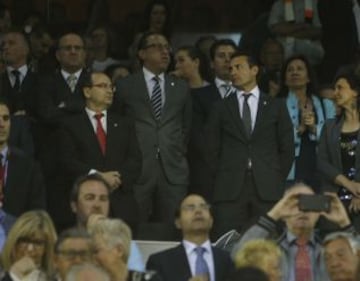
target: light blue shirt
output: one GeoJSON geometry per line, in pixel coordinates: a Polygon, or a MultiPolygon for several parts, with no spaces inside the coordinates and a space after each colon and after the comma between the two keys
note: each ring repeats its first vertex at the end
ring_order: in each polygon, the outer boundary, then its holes
{"type": "Polygon", "coordinates": [[[128,269],[131,270],[142,272],[145,272],[145,266],[143,260],[142,255],[136,243],[137,242],[131,241],[130,248],[130,253],[128,263],[128,269]]]}

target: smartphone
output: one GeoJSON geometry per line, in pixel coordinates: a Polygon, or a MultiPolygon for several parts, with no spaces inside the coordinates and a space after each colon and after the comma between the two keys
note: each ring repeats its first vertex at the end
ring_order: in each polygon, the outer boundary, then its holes
{"type": "Polygon", "coordinates": [[[331,203],[331,197],[326,195],[317,195],[313,194],[313,195],[306,194],[303,194],[299,195],[299,208],[301,211],[308,212],[321,212],[323,211],[328,212],[330,211],[331,203]]]}

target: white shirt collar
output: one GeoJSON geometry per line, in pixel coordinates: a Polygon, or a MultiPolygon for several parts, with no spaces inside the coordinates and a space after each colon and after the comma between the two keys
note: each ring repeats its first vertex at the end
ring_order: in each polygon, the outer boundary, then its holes
{"type": "Polygon", "coordinates": [[[216,84],[217,88],[220,88],[224,85],[232,85],[231,81],[226,81],[221,79],[217,77],[215,77],[215,86],[216,84]]]}
{"type": "Polygon", "coordinates": [[[259,99],[260,94],[260,90],[258,86],[255,86],[253,89],[247,92],[246,92],[242,90],[237,90],[237,93],[239,97],[241,97],[245,94],[243,93],[251,93],[253,97],[254,96],[257,99],[259,99]]]}
{"type": "Polygon", "coordinates": [[[162,73],[158,75],[156,75],[146,68],[144,66],[143,69],[144,76],[146,83],[147,83],[151,82],[154,76],[158,76],[160,79],[160,83],[164,81],[164,73],[162,73]]]}
{"type": "Polygon", "coordinates": [[[83,69],[81,69],[74,73],[69,73],[62,69],[61,68],[61,73],[65,80],[67,81],[67,79],[70,75],[74,74],[77,79],[78,80],[81,74],[82,70],[83,69]]]}
{"type": "MultiPolygon", "coordinates": [[[[94,119],[94,115],[98,113],[92,110],[87,107],[85,107],[85,110],[87,114],[88,115],[90,120],[93,120],[94,119]]],[[[105,119],[106,121],[107,114],[107,110],[103,110],[101,113],[103,114],[103,116],[105,119]]]]}
{"type": "MultiPolygon", "coordinates": [[[[17,69],[20,73],[20,77],[25,77],[27,73],[28,69],[28,66],[26,64],[22,66],[17,69]]],[[[6,67],[9,77],[11,76],[9,75],[13,75],[12,72],[12,71],[16,69],[10,66],[8,66],[6,67]]]]}
{"type": "Polygon", "coordinates": [[[207,253],[211,253],[211,245],[210,240],[206,240],[203,244],[199,245],[196,244],[187,240],[183,240],[183,244],[187,255],[191,254],[198,246],[205,248],[207,253]]]}

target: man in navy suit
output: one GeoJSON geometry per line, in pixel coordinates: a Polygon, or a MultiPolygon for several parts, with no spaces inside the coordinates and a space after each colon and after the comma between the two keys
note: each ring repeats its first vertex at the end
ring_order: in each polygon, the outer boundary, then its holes
{"type": "Polygon", "coordinates": [[[179,246],[151,255],[148,260],[147,265],[147,270],[155,270],[161,277],[163,281],[179,281],[198,280],[199,277],[206,278],[203,280],[216,281],[226,280],[228,275],[233,271],[233,264],[228,253],[220,249],[211,246],[209,238],[209,233],[213,224],[213,219],[210,210],[210,206],[203,197],[192,193],[183,199],[176,213],[175,225],[181,230],[183,237],[183,241],[179,246]]]}
{"type": "Polygon", "coordinates": [[[137,205],[133,196],[133,186],[140,174],[141,168],[141,155],[135,133],[133,122],[126,118],[108,110],[113,100],[113,86],[109,77],[105,73],[93,72],[84,83],[83,91],[86,105],[81,113],[68,117],[64,122],[60,135],[60,159],[61,167],[64,171],[63,175],[65,188],[57,197],[62,199],[63,207],[70,211],[68,201],[71,185],[77,177],[86,174],[98,173],[112,189],[110,196],[112,215],[123,219],[134,228],[137,221],[137,205]]]}
{"type": "Polygon", "coordinates": [[[294,156],[293,129],[284,100],[278,99],[273,99],[259,89],[257,85],[257,76],[259,69],[257,62],[247,53],[239,52],[233,54],[230,63],[230,72],[233,86],[237,89],[229,96],[216,104],[210,118],[207,129],[209,149],[209,162],[212,166],[214,185],[212,200],[214,205],[215,231],[215,237],[235,228],[240,230],[255,217],[264,213],[282,196],[286,177],[290,169],[294,156]]]}

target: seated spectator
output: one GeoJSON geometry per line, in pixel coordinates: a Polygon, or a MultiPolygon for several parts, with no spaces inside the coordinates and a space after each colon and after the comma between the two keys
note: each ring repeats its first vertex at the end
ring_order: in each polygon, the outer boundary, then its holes
{"type": "Polygon", "coordinates": [[[34,280],[41,281],[49,280],[53,273],[53,264],[54,246],[56,239],[56,234],[54,226],[50,218],[46,212],[42,211],[29,211],[19,217],[11,229],[7,240],[1,254],[2,265],[3,269],[6,273],[2,281],[34,280]]]}
{"type": "Polygon", "coordinates": [[[259,268],[247,266],[246,267],[242,267],[238,268],[235,272],[232,273],[226,281],[269,281],[269,277],[261,270],[259,268]]]}
{"type": "Polygon", "coordinates": [[[233,270],[233,265],[228,254],[222,250],[211,246],[209,238],[209,234],[213,224],[213,219],[210,210],[210,206],[201,196],[194,194],[190,194],[183,199],[176,212],[175,224],[181,230],[183,237],[183,241],[179,246],[151,255],[148,260],[147,265],[147,270],[155,270],[159,274],[163,281],[202,280],[201,278],[207,278],[204,280],[216,281],[225,280],[233,270]]]}
{"type": "Polygon", "coordinates": [[[299,210],[298,203],[299,194],[314,194],[311,188],[299,182],[287,190],[284,195],[266,215],[260,217],[257,223],[249,228],[235,246],[233,250],[233,256],[249,240],[262,238],[276,240],[287,260],[282,260],[281,266],[284,280],[297,280],[297,276],[304,273],[301,267],[301,262],[306,262],[307,266],[305,273],[308,279],[304,280],[328,280],[325,266],[321,257],[321,238],[315,233],[315,225],[321,215],[333,223],[340,229],[350,232],[354,231],[354,229],[343,205],[336,195],[332,193],[327,193],[331,198],[331,207],[329,212],[304,212],[299,210]],[[279,223],[281,221],[285,222],[285,226],[279,223]],[[299,258],[300,254],[303,255],[303,259],[299,258]]]}
{"type": "Polygon", "coordinates": [[[130,76],[130,70],[127,66],[120,64],[115,64],[108,66],[104,71],[107,76],[110,77],[111,80],[114,85],[121,79],[127,77],[129,74],[130,76]]]}
{"type": "Polygon", "coordinates": [[[359,164],[360,146],[358,142],[360,134],[359,107],[360,84],[357,78],[352,74],[339,74],[335,80],[335,100],[336,104],[341,110],[340,115],[335,119],[330,119],[325,123],[320,140],[318,154],[318,170],[320,171],[323,181],[322,186],[325,191],[336,192],[346,208],[353,223],[356,229],[360,231],[360,217],[359,213],[360,207],[360,181],[359,164]]]}
{"type": "Polygon", "coordinates": [[[63,231],[58,238],[55,244],[54,251],[54,270],[58,281],[64,281],[66,276],[72,266],[88,262],[92,262],[93,258],[93,250],[91,238],[85,229],[80,229],[74,228],[63,231]]]}
{"type": "Polygon", "coordinates": [[[278,245],[274,242],[270,240],[257,239],[246,242],[243,246],[235,255],[234,259],[236,268],[240,268],[246,266],[253,266],[258,268],[265,272],[268,276],[270,281],[281,281],[282,274],[281,269],[281,257],[282,253],[278,245]]]}
{"type": "Polygon", "coordinates": [[[92,66],[92,70],[101,72],[105,70],[109,66],[120,62],[111,57],[109,53],[110,47],[110,39],[109,32],[107,28],[103,26],[98,26],[91,31],[92,45],[93,59],[92,66]]]}
{"type": "Polygon", "coordinates": [[[72,266],[66,277],[65,281],[109,281],[111,280],[109,275],[103,270],[99,267],[93,264],[85,263],[84,264],[80,264],[78,265],[72,266]]]}
{"type": "Polygon", "coordinates": [[[324,55],[324,51],[320,41],[321,33],[321,24],[319,18],[317,7],[317,1],[313,0],[308,1],[300,0],[289,0],[291,1],[276,0],[271,9],[268,23],[271,30],[283,44],[285,52],[285,57],[287,58],[295,54],[301,54],[307,57],[312,65],[318,65],[321,61],[324,55]]]}
{"type": "Polygon", "coordinates": [[[331,281],[356,281],[360,279],[358,275],[359,271],[360,259],[360,243],[359,236],[354,234],[350,234],[345,232],[336,232],[326,236],[323,242],[324,252],[324,257],[327,270],[331,281]]]}

